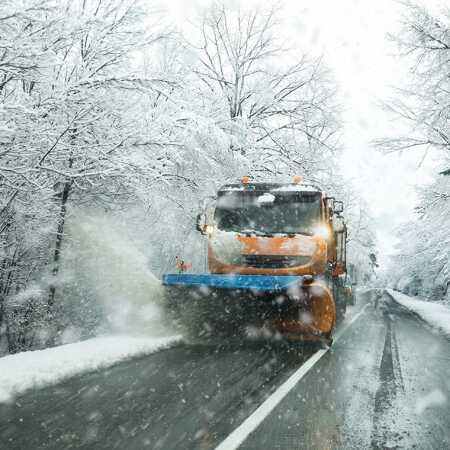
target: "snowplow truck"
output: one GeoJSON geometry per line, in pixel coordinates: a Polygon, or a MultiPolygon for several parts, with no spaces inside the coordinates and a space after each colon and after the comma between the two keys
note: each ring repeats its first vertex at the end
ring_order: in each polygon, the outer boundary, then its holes
{"type": "Polygon", "coordinates": [[[345,313],[346,305],[344,282],[346,271],[346,226],[342,215],[343,203],[327,196],[318,186],[304,182],[297,176],[289,183],[258,183],[244,177],[240,183],[224,185],[212,202],[197,216],[197,228],[207,239],[207,273],[190,273],[182,270],[162,276],[167,305],[176,322],[193,338],[214,337],[229,335],[260,338],[332,342],[332,332],[345,313]]]}

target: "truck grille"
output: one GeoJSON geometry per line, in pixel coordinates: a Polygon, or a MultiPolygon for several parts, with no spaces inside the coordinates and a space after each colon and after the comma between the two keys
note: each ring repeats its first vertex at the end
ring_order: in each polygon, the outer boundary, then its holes
{"type": "Polygon", "coordinates": [[[245,261],[245,265],[249,267],[258,268],[286,268],[300,266],[307,264],[310,260],[311,256],[297,256],[275,255],[244,255],[245,261]]]}

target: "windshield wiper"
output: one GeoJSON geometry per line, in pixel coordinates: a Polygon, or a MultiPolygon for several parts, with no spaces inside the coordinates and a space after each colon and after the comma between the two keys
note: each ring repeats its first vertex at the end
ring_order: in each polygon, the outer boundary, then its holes
{"type": "Polygon", "coordinates": [[[237,231],[237,233],[242,234],[249,236],[253,235],[258,236],[272,237],[275,235],[285,235],[289,237],[293,237],[296,235],[312,236],[314,234],[313,233],[306,231],[302,231],[290,232],[282,231],[264,232],[256,230],[250,229],[243,229],[245,230],[241,230],[237,231]]]}
{"type": "Polygon", "coordinates": [[[247,236],[253,235],[260,236],[271,236],[274,234],[272,233],[263,232],[259,231],[250,229],[246,229],[245,230],[241,230],[237,233],[248,235],[247,236]]]}

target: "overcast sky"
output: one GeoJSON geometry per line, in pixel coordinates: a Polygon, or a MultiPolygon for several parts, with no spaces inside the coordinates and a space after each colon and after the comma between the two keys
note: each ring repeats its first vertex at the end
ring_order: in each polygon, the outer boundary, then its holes
{"type": "MultiPolygon", "coordinates": [[[[412,217],[412,211],[416,201],[415,185],[429,182],[433,164],[430,156],[420,165],[423,155],[420,151],[385,156],[373,149],[370,144],[373,139],[388,135],[401,128],[402,124],[394,122],[379,108],[379,102],[392,94],[392,86],[402,86],[407,75],[405,62],[397,57],[395,47],[387,38],[387,33],[398,31],[403,7],[395,0],[286,0],[279,3],[284,5],[283,14],[286,25],[283,29],[290,46],[316,54],[323,54],[327,65],[333,70],[341,91],[344,113],[345,131],[344,138],[345,154],[343,160],[344,174],[361,189],[363,196],[371,206],[372,212],[377,225],[379,246],[382,262],[386,261],[386,255],[392,252],[394,243],[393,232],[396,226],[412,217]]],[[[168,0],[165,5],[173,19],[181,26],[194,17],[197,9],[211,4],[210,0],[168,0]]],[[[442,2],[438,0],[422,0],[429,7],[437,9],[442,2]]],[[[264,1],[248,0],[242,4],[264,4],[264,1]]],[[[231,1],[236,4],[238,0],[231,1]]]]}

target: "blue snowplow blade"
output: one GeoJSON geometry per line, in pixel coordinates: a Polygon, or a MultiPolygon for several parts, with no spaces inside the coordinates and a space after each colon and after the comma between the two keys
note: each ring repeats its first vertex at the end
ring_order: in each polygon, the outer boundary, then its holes
{"type": "Polygon", "coordinates": [[[300,276],[281,276],[259,275],[214,274],[198,274],[183,273],[179,274],[164,274],[162,281],[164,286],[191,287],[201,287],[236,290],[239,289],[270,293],[283,291],[294,285],[302,284],[304,277],[300,276]]]}

